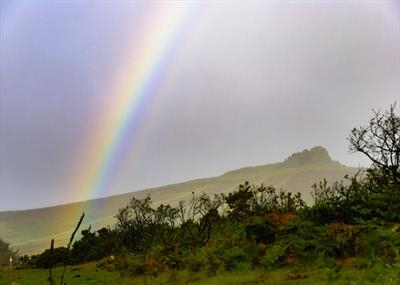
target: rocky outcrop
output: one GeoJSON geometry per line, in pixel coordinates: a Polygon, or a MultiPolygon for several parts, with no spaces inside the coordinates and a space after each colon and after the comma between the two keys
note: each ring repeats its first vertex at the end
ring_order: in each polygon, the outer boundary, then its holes
{"type": "Polygon", "coordinates": [[[295,153],[290,156],[283,162],[289,166],[296,166],[313,164],[314,165],[322,165],[327,166],[325,165],[339,166],[340,164],[339,162],[335,161],[333,161],[329,155],[328,151],[324,148],[320,146],[315,146],[317,147],[314,147],[309,150],[306,149],[301,152],[295,153]]]}

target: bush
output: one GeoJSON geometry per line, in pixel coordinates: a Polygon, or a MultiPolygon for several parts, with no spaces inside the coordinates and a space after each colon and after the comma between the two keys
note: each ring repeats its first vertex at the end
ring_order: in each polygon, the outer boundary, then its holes
{"type": "Polygon", "coordinates": [[[275,240],[276,231],[275,231],[274,227],[269,224],[265,222],[263,223],[259,223],[247,225],[245,229],[247,239],[251,239],[257,242],[263,242],[264,244],[268,244],[274,242],[275,240]]]}
{"type": "Polygon", "coordinates": [[[272,269],[276,267],[278,267],[284,264],[285,262],[286,255],[285,248],[279,244],[275,244],[270,247],[266,249],[265,255],[261,258],[260,263],[261,266],[266,269],[272,269]]]}
{"type": "Polygon", "coordinates": [[[232,248],[227,250],[223,250],[221,257],[225,270],[229,271],[233,271],[237,269],[241,263],[244,263],[249,260],[246,260],[246,252],[245,252],[243,247],[236,246],[232,248]]]}
{"type": "Polygon", "coordinates": [[[102,258],[106,257],[114,253],[118,250],[119,240],[116,232],[115,231],[104,228],[101,229],[96,232],[91,232],[91,228],[81,231],[82,237],[80,240],[74,242],[71,251],[70,258],[72,264],[77,264],[85,262],[98,260],[102,258]]]}
{"type": "Polygon", "coordinates": [[[385,263],[390,264],[394,264],[399,254],[400,236],[385,226],[377,225],[375,221],[371,221],[366,224],[365,230],[362,232],[357,240],[356,247],[356,251],[358,256],[365,257],[371,259],[381,259],[385,263]]]}
{"type": "Polygon", "coordinates": [[[35,256],[32,257],[32,260],[37,268],[42,268],[46,269],[64,264],[69,253],[67,248],[63,247],[59,247],[54,249],[52,253],[50,249],[45,250],[42,254],[35,256]]]}
{"type": "Polygon", "coordinates": [[[207,260],[206,256],[203,250],[199,250],[197,253],[189,257],[188,266],[189,270],[193,272],[199,272],[203,270],[206,264],[206,260],[207,260]]]}

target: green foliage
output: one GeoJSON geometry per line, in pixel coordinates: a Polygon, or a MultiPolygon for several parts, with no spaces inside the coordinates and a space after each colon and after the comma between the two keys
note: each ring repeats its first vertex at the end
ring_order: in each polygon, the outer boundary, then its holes
{"type": "Polygon", "coordinates": [[[189,257],[188,268],[190,271],[195,272],[199,272],[204,269],[206,263],[206,259],[207,259],[204,251],[203,250],[199,250],[193,255],[189,257]]]}
{"type": "Polygon", "coordinates": [[[71,257],[71,261],[73,264],[77,264],[85,262],[98,260],[102,258],[110,255],[118,250],[119,240],[116,232],[106,228],[102,228],[96,232],[91,232],[91,228],[81,231],[81,239],[75,242],[72,247],[70,255],[71,257]]]}
{"type": "Polygon", "coordinates": [[[377,189],[370,179],[369,172],[359,174],[349,179],[349,183],[345,185],[341,182],[336,182],[332,185],[328,185],[326,180],[314,184],[312,194],[314,201],[314,205],[302,211],[305,217],[317,223],[326,224],[335,221],[341,221],[352,224],[358,223],[359,220],[369,220],[375,218],[381,218],[390,221],[400,221],[400,185],[391,185],[381,186],[377,189]],[[365,176],[359,178],[360,174],[365,174],[365,176]]]}
{"type": "Polygon", "coordinates": [[[377,261],[375,258],[367,257],[363,257],[356,259],[352,264],[354,268],[359,269],[365,269],[374,267],[377,261]]]}
{"type": "Polygon", "coordinates": [[[382,218],[388,221],[400,222],[400,185],[389,185],[385,186],[380,186],[379,191],[374,191],[374,193],[370,195],[370,199],[366,203],[365,207],[369,209],[374,209],[369,211],[373,212],[372,213],[371,217],[377,217],[382,218]]]}
{"type": "Polygon", "coordinates": [[[306,204],[301,198],[301,194],[297,192],[294,196],[291,192],[280,191],[278,192],[273,186],[265,186],[262,184],[258,186],[252,185],[247,181],[243,184],[240,184],[238,190],[232,193],[229,193],[225,200],[229,209],[228,213],[228,217],[238,221],[242,221],[250,217],[259,216],[263,216],[268,213],[275,212],[284,213],[295,212],[304,208],[306,204]]]}
{"type": "Polygon", "coordinates": [[[223,261],[224,269],[228,271],[233,271],[237,269],[241,263],[244,263],[249,260],[246,259],[246,253],[243,247],[235,246],[233,247],[222,251],[221,254],[221,260],[223,261]]]}
{"type": "MultiPolygon", "coordinates": [[[[395,266],[398,261],[400,238],[396,231],[370,217],[380,211],[380,217],[385,217],[385,212],[383,208],[368,209],[372,205],[378,205],[382,202],[376,197],[385,197],[384,193],[372,193],[366,180],[352,179],[349,184],[338,183],[328,186],[326,180],[314,185],[315,205],[308,207],[304,206],[299,195],[292,196],[290,193],[278,192],[272,187],[252,186],[247,182],[241,185],[237,192],[230,193],[225,199],[222,195],[215,195],[213,199],[204,193],[174,207],[162,205],[156,208],[152,208],[150,197],[140,200],[132,199],[126,208],[121,209],[117,217],[118,223],[114,230],[104,228],[94,233],[90,229],[82,231],[82,238],[74,243],[71,252],[72,261],[77,263],[92,260],[98,260],[112,253],[116,253],[118,262],[114,264],[107,264],[107,258],[99,263],[99,268],[106,270],[117,270],[132,276],[152,276],[162,272],[173,275],[176,270],[188,270],[194,274],[206,271],[209,276],[213,276],[222,271],[230,272],[252,268],[274,269],[284,266],[297,266],[301,264],[314,264],[319,268],[329,267],[337,279],[340,260],[353,259],[355,268],[371,268],[380,262],[395,266]],[[219,215],[223,207],[228,209],[225,215],[219,215]]],[[[49,253],[45,253],[34,261],[44,268],[49,253]]]]}
{"type": "Polygon", "coordinates": [[[284,226],[280,243],[285,247],[287,264],[296,264],[300,262],[306,262],[315,259],[316,252],[320,250],[319,241],[316,237],[318,237],[321,233],[321,228],[316,226],[315,224],[309,221],[303,220],[294,220],[289,222],[284,226]]]}
{"type": "Polygon", "coordinates": [[[268,244],[273,242],[275,240],[276,232],[275,228],[267,222],[263,222],[263,223],[250,224],[246,226],[245,230],[246,232],[246,238],[255,240],[257,242],[263,242],[264,244],[268,244]]]}
{"type": "Polygon", "coordinates": [[[151,207],[151,200],[150,196],[145,197],[147,198],[141,199],[132,198],[126,207],[121,209],[116,217],[117,219],[117,229],[123,243],[126,247],[134,252],[144,252],[150,247],[151,243],[155,237],[154,231],[156,227],[155,211],[151,207]]]}
{"type": "Polygon", "coordinates": [[[273,245],[267,248],[265,254],[261,259],[260,264],[263,268],[270,270],[274,268],[279,267],[285,264],[286,262],[286,252],[285,247],[279,244],[273,244],[273,245]]]}
{"type": "Polygon", "coordinates": [[[59,248],[55,248],[52,252],[49,248],[41,254],[40,255],[32,256],[31,260],[31,264],[32,262],[36,268],[41,268],[48,269],[55,266],[59,266],[63,265],[65,261],[65,257],[68,256],[68,249],[65,247],[57,247],[59,248]]]}
{"type": "Polygon", "coordinates": [[[273,187],[252,186],[247,182],[239,186],[238,192],[230,193],[225,199],[220,195],[215,195],[213,199],[203,193],[199,196],[193,195],[191,200],[180,203],[177,208],[161,205],[157,208],[151,207],[151,197],[140,200],[132,199],[126,208],[122,209],[117,217],[119,223],[115,230],[103,229],[95,233],[88,230],[82,231],[82,239],[74,243],[71,256],[79,257],[79,252],[84,256],[97,259],[105,256],[117,248],[108,247],[104,242],[113,240],[120,249],[123,245],[130,253],[119,254],[115,265],[108,265],[103,261],[103,269],[112,268],[134,276],[149,275],[186,269],[194,273],[207,272],[211,277],[222,270],[228,272],[258,267],[270,270],[285,266],[296,266],[300,264],[314,264],[319,268],[330,267],[337,279],[340,260],[352,258],[355,268],[370,268],[379,262],[389,264],[397,264],[400,242],[398,233],[370,218],[373,213],[378,213],[377,209],[367,211],[366,207],[380,201],[374,201],[378,194],[369,192],[366,181],[351,178],[349,184],[338,183],[328,186],[326,180],[314,185],[315,206],[304,207],[299,196],[293,196],[289,193],[281,192],[277,193],[273,187]],[[224,207],[224,200],[228,209],[227,215],[220,215],[220,209],[224,207]],[[135,242],[134,246],[128,242],[135,242]]]}
{"type": "Polygon", "coordinates": [[[251,201],[255,194],[252,190],[252,188],[247,180],[244,184],[239,185],[238,191],[231,193],[229,193],[225,200],[229,208],[229,216],[237,220],[241,220],[250,215],[251,211],[251,201]]]}
{"type": "Polygon", "coordinates": [[[387,264],[395,264],[398,259],[399,253],[400,237],[398,233],[394,232],[389,228],[381,225],[375,220],[371,220],[366,224],[364,229],[357,240],[356,249],[358,256],[363,256],[368,257],[371,259],[378,258],[387,264]]]}

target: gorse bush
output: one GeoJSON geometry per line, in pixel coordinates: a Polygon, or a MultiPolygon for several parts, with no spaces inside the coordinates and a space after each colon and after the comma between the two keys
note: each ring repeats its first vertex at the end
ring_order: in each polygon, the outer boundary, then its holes
{"type": "Polygon", "coordinates": [[[269,247],[265,250],[265,254],[260,258],[259,265],[264,268],[269,270],[283,265],[286,264],[286,251],[283,245],[277,244],[274,243],[273,245],[269,247]]]}
{"type": "Polygon", "coordinates": [[[301,198],[301,194],[297,192],[294,196],[291,192],[277,191],[273,186],[265,186],[262,184],[258,186],[252,185],[247,181],[243,184],[240,184],[237,191],[230,193],[225,197],[225,201],[228,207],[228,217],[240,221],[249,217],[260,216],[273,212],[281,213],[294,212],[303,208],[307,205],[305,203],[301,198]]]}
{"type": "Polygon", "coordinates": [[[100,229],[96,232],[91,232],[90,226],[89,229],[81,231],[82,236],[80,240],[76,241],[73,245],[71,251],[71,263],[75,263],[74,264],[98,260],[102,258],[112,254],[119,247],[120,243],[119,239],[115,231],[105,228],[100,229]]]}
{"type": "Polygon", "coordinates": [[[259,223],[246,225],[245,232],[246,230],[246,238],[249,239],[254,239],[254,241],[259,242],[263,242],[261,243],[268,244],[274,242],[276,234],[276,231],[274,227],[267,222],[265,221],[259,223]]]}
{"type": "Polygon", "coordinates": [[[52,253],[50,249],[48,249],[41,254],[37,256],[32,257],[30,262],[34,264],[34,266],[38,267],[39,268],[45,268],[47,269],[56,266],[60,266],[64,264],[65,260],[65,256],[68,255],[68,249],[65,247],[57,247],[52,253]]]}

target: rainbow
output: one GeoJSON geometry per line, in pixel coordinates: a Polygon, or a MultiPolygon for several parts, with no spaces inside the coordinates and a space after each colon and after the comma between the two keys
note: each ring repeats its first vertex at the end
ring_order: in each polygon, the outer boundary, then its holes
{"type": "Polygon", "coordinates": [[[141,121],[150,107],[163,76],[167,71],[168,65],[176,50],[176,45],[181,40],[186,28],[196,9],[193,3],[174,2],[170,3],[159,3],[152,13],[148,23],[143,23],[142,27],[147,27],[139,41],[135,39],[129,54],[122,57],[124,66],[116,75],[109,89],[110,101],[96,116],[96,126],[88,136],[78,156],[82,165],[73,176],[74,199],[84,200],[107,196],[110,192],[113,185],[113,180],[125,155],[140,131],[141,121]]]}

